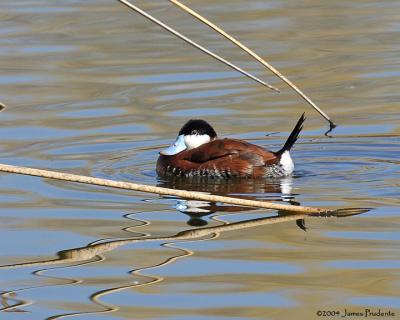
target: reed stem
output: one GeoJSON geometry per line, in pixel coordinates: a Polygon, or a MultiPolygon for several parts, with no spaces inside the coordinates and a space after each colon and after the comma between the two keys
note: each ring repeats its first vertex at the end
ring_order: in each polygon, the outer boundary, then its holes
{"type": "Polygon", "coordinates": [[[218,202],[243,206],[255,207],[268,209],[279,210],[290,212],[309,214],[328,214],[336,210],[333,210],[301,206],[294,206],[263,201],[243,199],[239,198],[214,195],[199,192],[173,189],[148,185],[90,177],[86,176],[46,170],[2,164],[0,164],[0,171],[18,174],[35,176],[40,177],[87,184],[101,186],[124,189],[157,194],[175,196],[188,199],[192,199],[205,201],[218,202]]]}
{"type": "Polygon", "coordinates": [[[332,130],[336,126],[327,114],[322,111],[319,107],[294,84],[275,68],[246,46],[235,38],[227,33],[219,27],[198,13],[188,7],[177,0],[168,0],[172,3],[191,15],[225,37],[227,39],[243,50],[253,58],[259,62],[273,73],[288,85],[292,89],[303,99],[310,105],[325,119],[329,122],[332,130]]]}
{"type": "Polygon", "coordinates": [[[207,54],[217,60],[227,65],[233,69],[241,73],[251,79],[259,83],[268,88],[277,92],[281,92],[278,89],[271,85],[256,77],[237,66],[218,55],[195,42],[190,39],[174,29],[170,27],[156,18],[141,9],[129,2],[125,0],[117,0],[121,3],[140,14],[151,21],[155,23],[174,35],[207,54]]]}

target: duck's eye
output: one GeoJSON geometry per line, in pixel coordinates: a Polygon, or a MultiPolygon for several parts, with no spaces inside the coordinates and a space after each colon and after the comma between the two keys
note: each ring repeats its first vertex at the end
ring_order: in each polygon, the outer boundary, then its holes
{"type": "Polygon", "coordinates": [[[191,135],[198,135],[198,131],[197,130],[193,130],[191,133],[191,135]]]}

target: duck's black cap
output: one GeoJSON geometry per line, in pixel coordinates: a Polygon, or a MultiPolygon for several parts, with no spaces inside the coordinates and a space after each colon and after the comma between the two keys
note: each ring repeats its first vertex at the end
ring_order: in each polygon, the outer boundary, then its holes
{"type": "Polygon", "coordinates": [[[217,135],[215,131],[211,125],[207,122],[203,120],[199,119],[191,119],[180,129],[179,134],[180,135],[205,135],[203,134],[209,135],[211,139],[212,139],[218,136],[217,135]]]}

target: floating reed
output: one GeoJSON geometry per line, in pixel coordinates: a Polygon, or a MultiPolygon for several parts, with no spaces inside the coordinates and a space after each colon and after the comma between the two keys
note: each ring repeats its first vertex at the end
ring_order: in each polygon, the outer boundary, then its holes
{"type": "Polygon", "coordinates": [[[188,199],[216,202],[245,206],[254,207],[306,214],[327,215],[337,211],[328,209],[299,206],[294,206],[263,201],[251,200],[224,196],[212,195],[200,192],[173,189],[134,183],[97,178],[60,172],[24,167],[2,164],[0,164],[0,171],[18,174],[35,176],[40,177],[87,184],[108,187],[131,190],[155,194],[175,196],[188,199]]]}

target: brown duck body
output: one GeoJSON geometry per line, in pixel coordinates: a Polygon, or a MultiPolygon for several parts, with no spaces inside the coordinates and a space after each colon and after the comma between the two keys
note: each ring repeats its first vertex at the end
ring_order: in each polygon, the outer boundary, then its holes
{"type": "Polygon", "coordinates": [[[227,178],[234,177],[240,177],[255,178],[282,175],[280,171],[282,171],[280,164],[281,155],[264,149],[256,145],[241,140],[224,138],[211,141],[194,149],[186,150],[175,155],[170,156],[160,155],[157,164],[157,171],[159,175],[166,176],[170,175],[179,176],[202,176],[227,178]]]}
{"type": "Polygon", "coordinates": [[[289,152],[296,141],[302,129],[305,118],[303,113],[284,145],[280,150],[276,152],[268,151],[261,147],[242,140],[225,138],[226,139],[218,139],[214,129],[206,122],[202,120],[189,120],[182,128],[175,143],[169,148],[160,153],[157,163],[157,173],[162,176],[174,176],[197,177],[205,176],[215,178],[231,178],[236,177],[253,178],[280,177],[288,175],[293,172],[294,165],[289,152]],[[194,138],[195,139],[190,141],[202,141],[193,147],[189,147],[194,143],[189,141],[194,138]],[[203,140],[208,141],[203,144],[203,140]]]}

